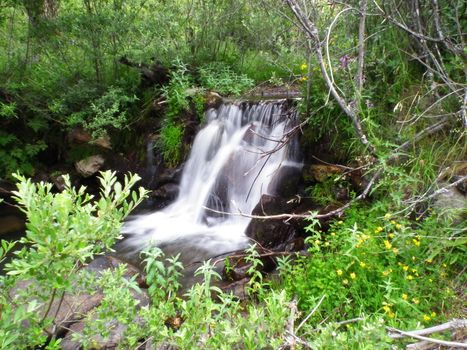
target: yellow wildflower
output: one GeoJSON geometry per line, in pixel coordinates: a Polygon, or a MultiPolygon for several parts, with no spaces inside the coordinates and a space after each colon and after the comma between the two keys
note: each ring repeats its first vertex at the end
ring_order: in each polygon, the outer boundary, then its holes
{"type": "Polygon", "coordinates": [[[415,298],[412,298],[412,302],[415,304],[419,304],[419,300],[415,298]]]}
{"type": "Polygon", "coordinates": [[[377,233],[378,233],[382,231],[383,231],[383,227],[380,226],[376,228],[374,232],[377,233]]]}
{"type": "Polygon", "coordinates": [[[391,311],[390,307],[388,305],[384,305],[386,306],[383,306],[383,310],[387,313],[391,311]]]}
{"type": "Polygon", "coordinates": [[[391,238],[394,238],[395,236],[395,234],[394,233],[390,233],[388,236],[391,238]]]}
{"type": "Polygon", "coordinates": [[[306,81],[308,79],[307,76],[303,76],[298,80],[302,81],[306,81]]]}
{"type": "Polygon", "coordinates": [[[387,270],[383,271],[383,275],[386,276],[388,276],[391,272],[392,274],[392,269],[387,270]]]}
{"type": "Polygon", "coordinates": [[[392,250],[394,254],[398,254],[399,252],[400,251],[396,248],[393,248],[392,250]]]}
{"type": "Polygon", "coordinates": [[[396,224],[396,228],[399,229],[403,228],[402,227],[402,225],[400,224],[396,224]]]}
{"type": "Polygon", "coordinates": [[[339,268],[336,272],[338,276],[341,276],[343,273],[344,272],[340,269],[339,268]]]}
{"type": "Polygon", "coordinates": [[[414,267],[412,270],[413,273],[416,273],[417,271],[414,267]]]}
{"type": "Polygon", "coordinates": [[[385,219],[387,219],[391,218],[391,214],[390,213],[386,213],[384,216],[385,219]]]}
{"type": "Polygon", "coordinates": [[[385,240],[384,243],[385,246],[388,250],[392,248],[392,247],[391,243],[387,240],[385,240]]]}
{"type": "Polygon", "coordinates": [[[345,279],[342,281],[344,285],[346,285],[350,282],[346,279],[345,279]]]}
{"type": "Polygon", "coordinates": [[[303,63],[300,67],[301,70],[304,71],[308,68],[308,65],[305,63],[303,63]]]}
{"type": "Polygon", "coordinates": [[[343,221],[338,221],[337,224],[342,225],[343,223],[343,221]]]}
{"type": "Polygon", "coordinates": [[[390,318],[394,318],[395,317],[395,313],[391,311],[389,313],[388,311],[388,315],[390,318]]]}
{"type": "Polygon", "coordinates": [[[425,314],[423,316],[423,320],[425,321],[429,321],[431,319],[430,316],[429,316],[425,314]]]}
{"type": "Polygon", "coordinates": [[[416,239],[414,239],[411,241],[415,244],[413,245],[420,246],[420,241],[416,239]]]}
{"type": "Polygon", "coordinates": [[[429,258],[425,260],[427,263],[432,263],[433,259],[431,258],[429,258]]]}
{"type": "Polygon", "coordinates": [[[433,279],[430,278],[429,281],[431,284],[433,281],[433,279]]]}
{"type": "Polygon", "coordinates": [[[391,220],[390,222],[392,225],[396,225],[396,221],[395,220],[391,220]]]}
{"type": "Polygon", "coordinates": [[[402,294],[402,299],[405,300],[409,299],[408,298],[408,295],[405,293],[402,294]]]}
{"type": "Polygon", "coordinates": [[[336,233],[335,232],[331,232],[331,236],[336,236],[336,233]]]}
{"type": "Polygon", "coordinates": [[[443,262],[442,267],[446,268],[447,266],[445,262],[444,264],[443,262]]]}
{"type": "Polygon", "coordinates": [[[350,275],[351,279],[356,279],[356,274],[352,272],[350,275]]]}
{"type": "Polygon", "coordinates": [[[431,314],[432,319],[433,318],[436,317],[437,313],[436,315],[436,312],[433,311],[431,314]]]}
{"type": "Polygon", "coordinates": [[[330,244],[327,240],[324,245],[325,245],[327,248],[330,244]]]}
{"type": "Polygon", "coordinates": [[[413,276],[412,275],[408,275],[406,278],[409,280],[413,280],[413,276]]]}
{"type": "Polygon", "coordinates": [[[367,267],[366,266],[366,263],[364,262],[360,262],[360,266],[363,268],[367,267]]]}
{"type": "Polygon", "coordinates": [[[410,266],[405,265],[402,267],[404,271],[408,271],[409,267],[410,266]]]}

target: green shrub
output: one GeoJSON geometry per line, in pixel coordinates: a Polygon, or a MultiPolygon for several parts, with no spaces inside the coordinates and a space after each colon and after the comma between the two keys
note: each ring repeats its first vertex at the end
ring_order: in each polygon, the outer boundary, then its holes
{"type": "Polygon", "coordinates": [[[177,125],[171,123],[164,125],[160,131],[160,137],[156,145],[162,152],[165,163],[170,166],[174,166],[178,165],[181,160],[181,152],[183,133],[183,129],[181,125],[177,125]]]}
{"type": "MultiPolygon", "coordinates": [[[[0,320],[0,349],[21,349],[44,345],[48,337],[44,330],[53,325],[54,319],[52,315],[43,316],[44,312],[66,292],[73,292],[82,281],[82,276],[77,273],[81,266],[97,255],[107,252],[120,237],[122,221],[134,207],[140,203],[145,195],[145,191],[141,187],[137,193],[129,191],[137,180],[137,176],[125,177],[124,183],[117,182],[114,173],[106,172],[101,174],[100,181],[102,188],[99,200],[85,193],[85,187],[78,189],[72,188],[68,176],[64,176],[65,190],[60,193],[53,193],[51,183],[34,183],[29,179],[19,175],[15,175],[18,181],[18,190],[14,192],[15,198],[27,218],[25,236],[18,241],[24,246],[19,250],[15,251],[12,260],[5,265],[6,275],[0,276],[0,306],[2,313],[0,320]],[[23,327],[23,322],[28,322],[28,327],[23,327]]],[[[3,240],[0,255],[11,247],[3,240]]]]}
{"type": "Polygon", "coordinates": [[[227,66],[221,63],[211,63],[209,64],[198,68],[200,84],[207,89],[212,90],[224,95],[232,95],[237,96],[249,88],[253,87],[254,81],[244,74],[239,74],[235,72],[227,66]]]}

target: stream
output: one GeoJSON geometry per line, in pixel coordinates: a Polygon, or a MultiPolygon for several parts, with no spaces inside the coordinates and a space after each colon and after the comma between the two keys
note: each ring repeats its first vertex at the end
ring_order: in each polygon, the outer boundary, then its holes
{"type": "Polygon", "coordinates": [[[297,123],[297,114],[286,99],[257,102],[226,102],[216,109],[211,109],[206,112],[206,125],[198,133],[183,171],[178,198],[170,205],[162,210],[148,214],[133,216],[125,224],[123,232],[128,238],[118,247],[118,251],[130,260],[134,260],[141,250],[152,244],[161,248],[167,256],[180,254],[184,266],[246,248],[250,242],[244,231],[251,220],[238,213],[250,214],[263,194],[274,194],[276,186],[282,181],[280,169],[286,166],[301,169],[297,137],[293,136],[290,141],[285,144],[280,141],[297,123]]]}

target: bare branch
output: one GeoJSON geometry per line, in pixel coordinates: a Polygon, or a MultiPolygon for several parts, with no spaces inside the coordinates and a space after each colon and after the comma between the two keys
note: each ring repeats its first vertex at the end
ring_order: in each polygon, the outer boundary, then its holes
{"type": "Polygon", "coordinates": [[[358,53],[358,58],[356,79],[357,89],[359,96],[361,96],[361,91],[363,87],[364,77],[364,69],[365,47],[365,25],[367,6],[367,0],[361,0],[360,9],[359,33],[358,40],[359,44],[358,53]]]}
{"type": "Polygon", "coordinates": [[[323,77],[333,97],[344,112],[351,120],[354,128],[362,144],[367,147],[371,154],[375,154],[375,149],[366,136],[361,125],[361,122],[356,112],[356,109],[345,101],[336,89],[332,80],[327,71],[323,55],[321,41],[320,43],[319,32],[316,26],[304,13],[295,0],[284,0],[290,8],[300,24],[302,29],[311,43],[315,53],[323,77]]]}
{"type": "MultiPolygon", "coordinates": [[[[408,331],[405,333],[409,333],[412,335],[429,335],[435,333],[464,328],[467,328],[467,320],[463,319],[455,319],[448,322],[435,326],[419,330],[412,331],[408,331]]],[[[395,333],[390,333],[389,336],[394,339],[399,339],[407,336],[398,331],[395,333]]]]}

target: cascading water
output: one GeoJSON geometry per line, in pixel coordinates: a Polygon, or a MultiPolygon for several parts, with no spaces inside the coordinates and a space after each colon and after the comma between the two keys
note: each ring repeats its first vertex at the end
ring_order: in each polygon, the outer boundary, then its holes
{"type": "Polygon", "coordinates": [[[262,195],[274,193],[276,184],[280,183],[279,171],[282,166],[302,167],[298,160],[298,142],[294,136],[285,145],[282,141],[285,135],[296,125],[296,113],[286,100],[253,103],[224,103],[217,109],[211,109],[206,112],[207,125],[196,135],[190,155],[183,171],[179,195],[173,204],[158,212],[134,217],[125,224],[123,232],[130,236],[124,243],[127,249],[141,250],[150,243],[158,245],[168,255],[180,254],[185,265],[244,248],[249,244],[244,232],[250,220],[248,217],[228,215],[224,213],[240,213],[250,214],[259,201],[262,195]]]}

